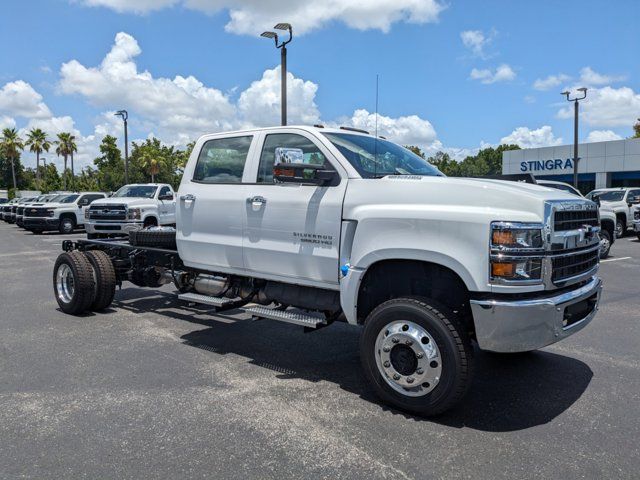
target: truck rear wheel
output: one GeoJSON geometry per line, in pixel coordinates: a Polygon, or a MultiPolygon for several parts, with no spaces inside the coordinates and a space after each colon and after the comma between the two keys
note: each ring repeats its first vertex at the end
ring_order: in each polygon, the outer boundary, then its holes
{"type": "Polygon", "coordinates": [[[95,275],[96,287],[96,294],[94,300],[90,306],[90,311],[101,311],[108,307],[112,302],[115,295],[116,285],[116,274],[115,269],[111,260],[105,252],[97,250],[91,250],[86,252],[86,256],[93,269],[95,275]]]}
{"type": "Polygon", "coordinates": [[[95,299],[96,292],[93,269],[88,259],[82,252],[76,251],[62,253],[59,255],[54,266],[53,277],[53,287],[57,302],[61,310],[65,313],[73,315],[81,314],[87,311],[95,299]]]}
{"type": "Polygon", "coordinates": [[[451,312],[427,299],[400,298],[387,301],[375,308],[367,317],[360,343],[361,360],[367,377],[383,401],[405,411],[426,416],[436,415],[449,409],[464,396],[471,381],[472,372],[473,350],[468,336],[451,312]]]}
{"type": "Polygon", "coordinates": [[[129,232],[129,241],[132,246],[141,246],[161,248],[173,250],[177,249],[176,240],[176,234],[175,230],[164,227],[162,227],[155,229],[133,231],[129,232]]]}

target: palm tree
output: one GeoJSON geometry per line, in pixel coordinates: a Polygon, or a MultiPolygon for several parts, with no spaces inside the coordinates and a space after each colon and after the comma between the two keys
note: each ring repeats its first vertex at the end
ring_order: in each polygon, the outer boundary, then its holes
{"type": "Polygon", "coordinates": [[[64,166],[62,175],[63,181],[63,189],[67,189],[66,180],[67,164],[69,153],[69,138],[71,134],[66,132],[62,132],[57,134],[58,141],[57,139],[54,143],[57,145],[56,150],[56,154],[63,157],[64,161],[64,166]]]}
{"type": "Polygon", "coordinates": [[[39,187],[40,181],[40,154],[44,151],[48,152],[51,146],[51,143],[47,137],[45,132],[39,128],[32,128],[27,135],[27,139],[25,145],[30,147],[30,151],[36,153],[36,182],[39,187]]]}
{"type": "Polygon", "coordinates": [[[74,153],[77,153],[77,149],[76,138],[74,135],[70,134],[67,138],[67,150],[70,156],[71,162],[72,188],[75,192],[75,183],[74,162],[74,153]]]}
{"type": "Polygon", "coordinates": [[[3,136],[0,142],[0,147],[6,156],[10,158],[11,164],[14,190],[17,190],[17,184],[15,170],[15,160],[18,156],[20,151],[24,150],[24,142],[18,135],[16,128],[5,128],[3,131],[3,136]]]}
{"type": "Polygon", "coordinates": [[[161,166],[166,166],[166,161],[161,157],[157,157],[153,156],[146,152],[144,152],[141,157],[141,164],[144,169],[146,169],[151,176],[151,182],[155,184],[155,177],[160,171],[161,166]]]}

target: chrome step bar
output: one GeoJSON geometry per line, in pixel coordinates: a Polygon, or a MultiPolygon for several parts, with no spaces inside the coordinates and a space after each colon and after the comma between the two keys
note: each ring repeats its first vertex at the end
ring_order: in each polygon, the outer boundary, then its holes
{"type": "MultiPolygon", "coordinates": [[[[254,320],[263,319],[268,319],[280,321],[305,327],[307,329],[316,329],[326,326],[327,322],[324,316],[310,314],[304,313],[298,310],[281,310],[253,304],[250,306],[237,306],[237,310],[243,311],[252,315],[254,320]]],[[[221,310],[232,308],[237,302],[237,300],[232,300],[225,297],[216,297],[195,293],[185,293],[177,295],[179,299],[192,303],[209,305],[221,310]]]]}

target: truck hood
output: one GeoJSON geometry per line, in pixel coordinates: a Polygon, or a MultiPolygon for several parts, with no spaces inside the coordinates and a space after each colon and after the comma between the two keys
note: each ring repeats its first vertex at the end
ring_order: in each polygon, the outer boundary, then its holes
{"type": "MultiPolygon", "coordinates": [[[[380,205],[394,206],[405,205],[411,208],[424,208],[443,211],[449,209],[469,211],[470,215],[475,211],[498,220],[532,222],[541,222],[544,218],[545,202],[550,200],[587,201],[567,192],[538,185],[500,180],[465,178],[417,176],[389,176],[381,179],[353,179],[349,182],[345,204],[350,205],[357,209],[359,205],[363,206],[375,204],[380,205]]],[[[345,208],[345,218],[348,213],[345,208]]]]}
{"type": "Polygon", "coordinates": [[[111,198],[97,200],[91,203],[91,206],[98,206],[121,205],[125,205],[128,207],[142,207],[156,204],[156,200],[147,198],[123,197],[115,197],[111,198]]]}

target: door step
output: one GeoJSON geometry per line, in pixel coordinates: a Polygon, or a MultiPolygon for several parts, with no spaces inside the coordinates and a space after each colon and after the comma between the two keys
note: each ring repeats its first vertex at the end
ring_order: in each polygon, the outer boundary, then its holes
{"type": "Polygon", "coordinates": [[[184,293],[178,295],[178,298],[185,301],[199,304],[203,304],[212,306],[216,308],[216,310],[221,309],[227,309],[231,307],[237,303],[237,302],[231,299],[224,297],[216,297],[195,293],[184,293]]]}
{"type": "Polygon", "coordinates": [[[307,328],[316,329],[326,325],[326,321],[324,317],[315,316],[298,311],[278,310],[261,306],[252,306],[242,309],[246,312],[252,314],[255,319],[270,319],[299,325],[307,328]]]}
{"type": "Polygon", "coordinates": [[[256,305],[246,306],[246,301],[233,300],[223,297],[215,297],[191,292],[177,295],[179,299],[188,302],[213,306],[217,311],[236,309],[251,314],[254,319],[270,319],[302,326],[311,330],[317,329],[328,325],[324,316],[315,315],[302,312],[298,310],[282,310],[256,305]]]}

